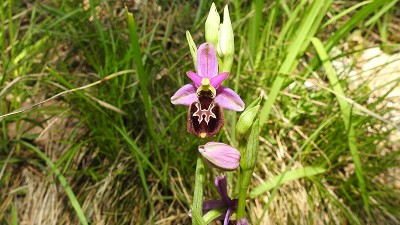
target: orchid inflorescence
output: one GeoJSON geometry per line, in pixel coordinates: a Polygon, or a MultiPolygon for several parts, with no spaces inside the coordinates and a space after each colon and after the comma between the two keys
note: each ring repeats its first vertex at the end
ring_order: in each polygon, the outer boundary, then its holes
{"type": "MultiPolygon", "coordinates": [[[[229,11],[226,5],[224,11],[223,23],[220,24],[220,18],[213,2],[205,24],[205,36],[207,42],[202,44],[197,48],[189,32],[186,33],[190,49],[196,68],[196,72],[188,71],[186,74],[192,82],[181,87],[171,98],[172,104],[188,106],[187,125],[187,131],[201,138],[210,138],[215,136],[221,129],[224,123],[224,114],[223,109],[238,111],[243,111],[245,108],[245,104],[237,93],[231,89],[220,84],[229,77],[229,73],[233,63],[234,47],[234,40],[233,31],[229,15],[229,11]]],[[[255,164],[244,163],[244,161],[255,161],[254,157],[257,153],[257,148],[251,144],[246,146],[242,140],[248,133],[252,126],[252,131],[248,139],[258,140],[258,133],[253,132],[255,126],[258,132],[258,122],[253,122],[257,113],[260,100],[256,101],[250,105],[240,117],[236,129],[236,134],[239,145],[240,151],[236,148],[221,142],[209,142],[203,145],[199,146],[198,150],[205,162],[212,167],[225,171],[234,171],[240,166],[242,170],[247,177],[240,180],[249,181],[249,172],[254,169],[255,164]]],[[[222,200],[210,200],[204,202],[201,213],[205,214],[210,210],[223,207],[225,209],[224,214],[216,218],[224,221],[224,225],[229,223],[231,215],[237,210],[241,209],[243,211],[240,216],[237,216],[237,224],[247,224],[247,220],[244,217],[244,202],[240,199],[232,199],[228,196],[226,175],[224,174],[215,178],[215,185],[222,200]]],[[[240,195],[247,192],[241,190],[240,195]]]]}

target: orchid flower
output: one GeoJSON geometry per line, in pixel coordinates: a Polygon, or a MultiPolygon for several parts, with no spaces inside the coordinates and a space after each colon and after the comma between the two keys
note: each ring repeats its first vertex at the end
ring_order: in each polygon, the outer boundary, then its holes
{"type": "Polygon", "coordinates": [[[218,75],[218,62],[214,46],[210,43],[205,43],[199,46],[197,53],[197,74],[191,71],[187,72],[187,76],[193,81],[191,84],[187,84],[180,88],[171,98],[172,104],[189,106],[188,119],[188,131],[202,138],[214,136],[222,127],[224,120],[222,108],[237,111],[243,111],[245,105],[241,98],[232,90],[220,84],[229,76],[229,72],[224,72],[218,75]]]}
{"type": "Polygon", "coordinates": [[[226,175],[224,174],[215,178],[215,185],[219,194],[221,198],[221,200],[209,200],[204,202],[203,205],[203,212],[204,214],[214,209],[218,208],[225,207],[227,210],[225,214],[215,219],[218,220],[224,220],[224,225],[228,224],[230,220],[229,219],[234,210],[237,208],[238,200],[236,199],[231,199],[228,195],[227,184],[226,175]]]}

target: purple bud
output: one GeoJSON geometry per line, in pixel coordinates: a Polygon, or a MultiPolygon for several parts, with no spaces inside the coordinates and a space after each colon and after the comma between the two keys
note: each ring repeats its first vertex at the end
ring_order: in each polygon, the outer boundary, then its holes
{"type": "Polygon", "coordinates": [[[244,218],[240,219],[237,223],[237,225],[248,225],[247,220],[246,218],[244,218]]]}
{"type": "Polygon", "coordinates": [[[199,146],[198,150],[209,165],[222,170],[226,171],[230,171],[235,170],[239,166],[240,158],[240,152],[235,148],[229,145],[223,143],[215,142],[209,142],[204,145],[199,146]]]}

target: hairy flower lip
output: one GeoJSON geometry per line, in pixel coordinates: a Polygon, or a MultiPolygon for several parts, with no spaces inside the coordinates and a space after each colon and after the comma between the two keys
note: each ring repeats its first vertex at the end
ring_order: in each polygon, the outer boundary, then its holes
{"type": "Polygon", "coordinates": [[[199,96],[198,100],[192,103],[189,107],[187,121],[187,131],[199,137],[204,138],[211,137],[215,135],[219,132],[222,127],[224,123],[224,116],[223,111],[221,106],[217,103],[209,96],[205,95],[206,96],[199,96]]]}

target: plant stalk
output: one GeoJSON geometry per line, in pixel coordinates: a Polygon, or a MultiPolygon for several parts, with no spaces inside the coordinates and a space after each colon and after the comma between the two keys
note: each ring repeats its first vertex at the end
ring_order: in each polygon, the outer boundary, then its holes
{"type": "Polygon", "coordinates": [[[195,176],[195,183],[193,199],[192,210],[192,224],[195,225],[199,224],[199,221],[195,219],[199,216],[201,217],[202,215],[203,195],[204,184],[205,174],[204,162],[200,156],[198,156],[197,161],[195,176]]]}
{"type": "Polygon", "coordinates": [[[241,172],[240,181],[239,198],[238,202],[237,215],[238,220],[245,217],[245,209],[246,201],[248,186],[249,186],[253,170],[247,170],[241,172]]]}

